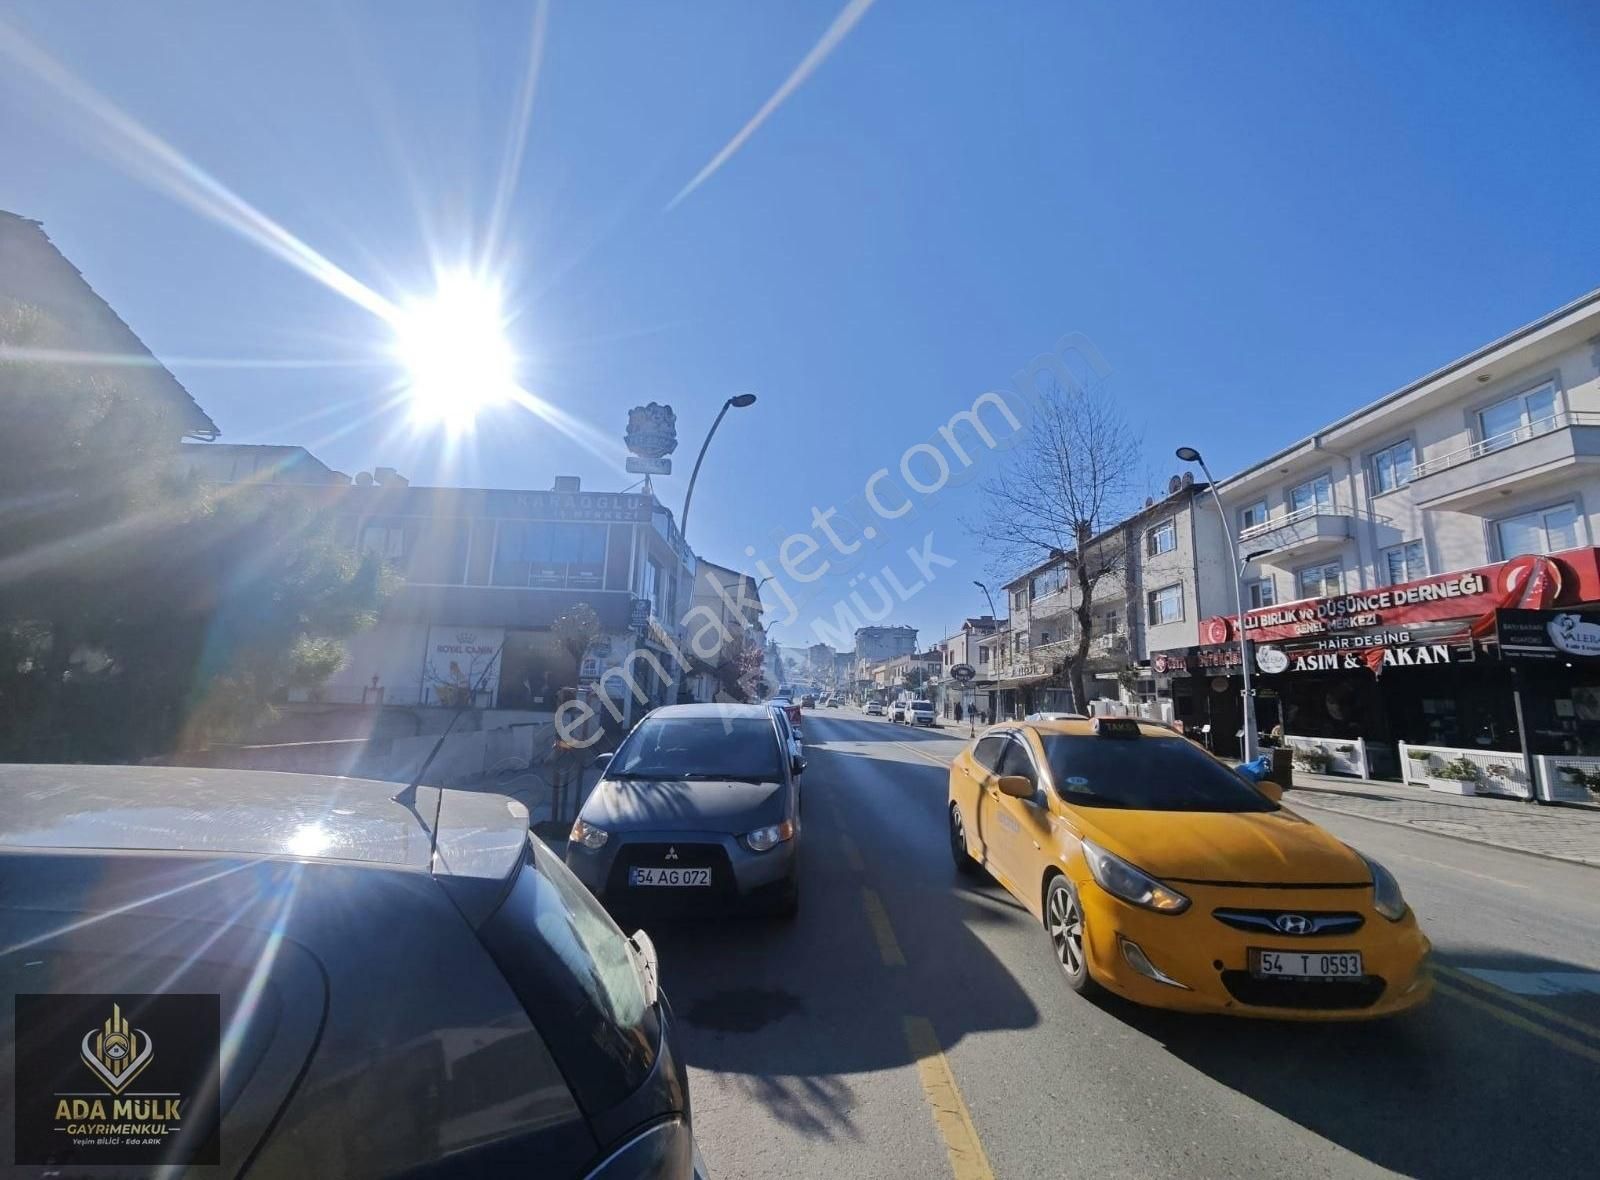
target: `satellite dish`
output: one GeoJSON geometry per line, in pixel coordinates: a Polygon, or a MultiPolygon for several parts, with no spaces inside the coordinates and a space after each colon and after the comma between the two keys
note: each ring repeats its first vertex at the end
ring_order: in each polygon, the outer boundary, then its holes
{"type": "Polygon", "coordinates": [[[1193,475],[1189,471],[1182,474],[1182,483],[1185,488],[1192,485],[1194,481],[1193,475]]]}
{"type": "Polygon", "coordinates": [[[1153,496],[1147,496],[1145,502],[1145,507],[1147,508],[1152,507],[1155,501],[1153,496]]]}
{"type": "Polygon", "coordinates": [[[1168,486],[1168,490],[1169,494],[1177,493],[1184,486],[1182,478],[1175,474],[1169,481],[1168,486]]]}

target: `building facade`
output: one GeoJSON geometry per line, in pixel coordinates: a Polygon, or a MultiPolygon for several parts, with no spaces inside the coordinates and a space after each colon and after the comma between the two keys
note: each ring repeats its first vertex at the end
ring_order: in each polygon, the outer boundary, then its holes
{"type": "Polygon", "coordinates": [[[880,663],[899,656],[912,654],[916,649],[917,630],[913,627],[902,625],[887,626],[870,626],[858,628],[854,634],[855,644],[854,651],[856,660],[872,663],[880,663]]]}

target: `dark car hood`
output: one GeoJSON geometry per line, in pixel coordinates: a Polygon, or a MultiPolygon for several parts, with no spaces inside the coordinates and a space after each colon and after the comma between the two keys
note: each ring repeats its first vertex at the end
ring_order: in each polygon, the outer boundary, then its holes
{"type": "Polygon", "coordinates": [[[784,785],[778,782],[760,783],[717,781],[645,780],[603,780],[583,805],[581,818],[606,830],[700,831],[739,834],[784,819],[784,785]]]}

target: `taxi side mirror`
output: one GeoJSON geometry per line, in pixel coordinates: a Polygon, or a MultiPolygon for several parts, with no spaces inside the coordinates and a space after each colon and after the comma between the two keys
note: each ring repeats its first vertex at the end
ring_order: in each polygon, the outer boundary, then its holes
{"type": "Polygon", "coordinates": [[[794,755],[791,759],[791,773],[796,776],[802,775],[808,765],[806,761],[801,755],[794,755]]]}
{"type": "Polygon", "coordinates": [[[1019,775],[1003,775],[998,778],[997,787],[1004,795],[1020,798],[1032,798],[1035,793],[1034,785],[1027,777],[1019,775]]]}
{"type": "Polygon", "coordinates": [[[1282,786],[1270,780],[1262,780],[1254,784],[1259,791],[1273,802],[1281,802],[1283,791],[1282,786]]]}

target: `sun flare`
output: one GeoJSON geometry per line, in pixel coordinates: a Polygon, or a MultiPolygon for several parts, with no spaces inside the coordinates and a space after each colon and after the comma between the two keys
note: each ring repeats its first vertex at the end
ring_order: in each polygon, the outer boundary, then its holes
{"type": "Polygon", "coordinates": [[[516,358],[505,333],[506,322],[499,287],[480,277],[460,272],[441,275],[431,297],[404,305],[392,319],[396,356],[406,368],[410,415],[418,424],[442,424],[453,430],[471,428],[480,413],[508,402],[517,390],[516,358]]]}

